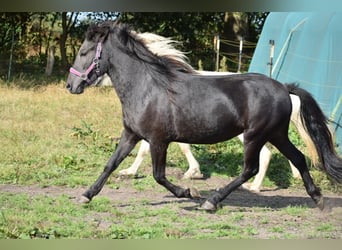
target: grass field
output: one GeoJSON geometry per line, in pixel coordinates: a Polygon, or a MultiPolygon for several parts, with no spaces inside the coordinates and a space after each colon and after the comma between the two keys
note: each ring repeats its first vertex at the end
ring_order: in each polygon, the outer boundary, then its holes
{"type": "MultiPolygon", "coordinates": [[[[72,197],[62,193],[52,196],[41,194],[34,195],[21,192],[9,193],[0,191],[0,238],[306,238],[339,238],[342,232],[341,225],[329,220],[325,223],[319,223],[319,218],[309,221],[313,208],[304,204],[289,205],[275,210],[276,215],[269,217],[264,215],[275,209],[267,207],[245,208],[237,208],[232,212],[230,207],[224,207],[215,214],[180,210],[178,201],[172,200],[152,209],[149,198],[127,199],[132,205],[123,210],[117,207],[112,200],[105,196],[100,196],[88,205],[82,206],[75,203],[72,197]],[[284,216],[288,217],[288,223],[281,223],[272,219],[284,216]],[[292,233],[294,229],[301,230],[306,225],[310,228],[298,234],[292,233]],[[258,225],[248,224],[250,218],[257,221],[258,225]],[[300,226],[296,225],[296,218],[301,221],[300,226]],[[260,225],[266,228],[261,232],[260,225]]],[[[62,84],[26,89],[0,85],[0,184],[21,187],[33,186],[37,188],[60,187],[68,190],[84,189],[93,183],[102,170],[108,158],[115,149],[122,131],[121,107],[114,91],[110,88],[90,88],[83,95],[77,96],[68,94],[62,84]]],[[[230,141],[213,145],[193,145],[192,150],[206,176],[228,180],[232,177],[238,175],[241,169],[243,150],[240,142],[234,139],[230,141]]],[[[155,197],[171,195],[156,183],[151,176],[150,158],[148,156],[141,167],[142,178],[119,181],[114,174],[105,188],[113,191],[129,187],[136,193],[152,193],[155,197]]],[[[263,184],[266,188],[275,189],[279,187],[291,190],[303,189],[301,181],[292,179],[287,161],[275,151],[270,168],[263,184]]],[[[189,167],[176,144],[171,144],[168,156],[168,166],[182,173],[189,167]]],[[[327,178],[319,171],[312,169],[312,174],[317,184],[326,192],[340,194],[339,188],[331,184],[327,178]]],[[[120,169],[127,167],[133,162],[137,149],[120,165],[120,169]]],[[[291,138],[299,147],[304,148],[296,134],[291,131],[291,138]]],[[[205,190],[206,179],[195,182],[205,190]]],[[[190,184],[171,176],[171,181],[190,184]]],[[[126,204],[124,199],[120,204],[126,204]]]]}

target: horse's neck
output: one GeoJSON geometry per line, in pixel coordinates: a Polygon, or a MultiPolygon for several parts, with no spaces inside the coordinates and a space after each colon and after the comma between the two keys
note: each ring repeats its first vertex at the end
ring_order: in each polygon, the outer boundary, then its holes
{"type": "Polygon", "coordinates": [[[109,69],[108,74],[119,97],[122,102],[131,101],[128,99],[134,98],[138,98],[146,93],[148,86],[146,86],[146,81],[149,77],[148,72],[143,70],[143,66],[139,61],[132,59],[129,55],[124,54],[123,56],[116,56],[111,58],[111,63],[113,67],[109,69]]]}

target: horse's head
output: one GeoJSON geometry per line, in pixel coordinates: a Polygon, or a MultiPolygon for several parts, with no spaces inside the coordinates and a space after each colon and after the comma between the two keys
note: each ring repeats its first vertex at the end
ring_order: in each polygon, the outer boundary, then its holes
{"type": "Polygon", "coordinates": [[[95,85],[100,81],[96,81],[106,73],[107,69],[107,62],[105,54],[103,53],[103,49],[108,35],[110,31],[113,24],[109,25],[108,24],[104,25],[93,25],[89,27],[85,40],[80,48],[74,63],[70,70],[67,80],[66,88],[73,94],[82,94],[85,88],[91,85],[95,85]]]}

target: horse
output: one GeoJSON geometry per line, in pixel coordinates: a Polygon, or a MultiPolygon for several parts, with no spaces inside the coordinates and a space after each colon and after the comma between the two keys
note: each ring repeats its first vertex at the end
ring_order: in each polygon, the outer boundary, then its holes
{"type": "MultiPolygon", "coordinates": [[[[312,163],[314,166],[318,166],[317,154],[313,144],[310,138],[305,131],[299,115],[300,101],[298,97],[290,94],[293,109],[291,115],[291,121],[297,129],[303,141],[308,148],[308,152],[313,160],[312,163]]],[[[272,153],[270,149],[269,150],[265,144],[260,151],[259,167],[259,171],[255,177],[252,183],[244,183],[242,187],[253,192],[259,193],[261,189],[262,182],[265,176],[271,159],[272,153]]],[[[183,174],[183,179],[202,179],[203,175],[201,172],[199,163],[193,155],[191,151],[190,145],[185,143],[178,143],[178,145],[185,156],[188,162],[189,167],[187,171],[183,174]]],[[[134,161],[129,168],[123,169],[119,171],[119,176],[132,176],[136,175],[139,168],[144,158],[149,152],[149,144],[143,139],[138,151],[137,155],[134,161]]],[[[297,179],[300,178],[300,174],[290,161],[289,162],[290,166],[293,177],[297,179]]],[[[239,140],[243,143],[243,133],[237,136],[239,140]]]]}
{"type": "Polygon", "coordinates": [[[82,202],[90,202],[101,190],[111,174],[127,156],[140,140],[146,140],[150,146],[154,180],[179,198],[187,198],[192,199],[201,197],[199,192],[194,188],[184,188],[170,182],[166,177],[165,165],[168,145],[173,141],[194,144],[210,144],[228,140],[243,133],[244,163],[242,174],[207,198],[198,209],[209,211],[216,211],[218,204],[241,185],[257,174],[259,167],[259,153],[266,142],[273,144],[299,171],[307,192],[319,209],[324,209],[324,199],[319,188],[315,184],[309,172],[304,155],[288,139],[288,131],[292,107],[289,94],[294,94],[301,99],[301,119],[315,146],[322,163],[322,169],[330,178],[338,183],[342,183],[342,160],[335,151],[326,118],[311,94],[294,84],[283,84],[262,74],[250,73],[222,76],[207,76],[199,74],[186,64],[173,58],[153,53],[139,36],[126,24],[107,22],[89,25],[86,37],[79,50],[66,82],[66,88],[73,94],[82,94],[86,88],[94,84],[99,77],[106,73],[110,78],[122,105],[123,129],[119,144],[107,163],[103,171],[94,183],[82,195],[82,202]]]}
{"type": "MultiPolygon", "coordinates": [[[[187,63],[187,58],[185,53],[175,49],[175,44],[179,43],[169,38],[146,32],[144,33],[136,33],[139,38],[143,39],[145,44],[154,54],[172,57],[176,60],[180,60],[183,63],[187,63]]],[[[291,120],[297,129],[304,142],[307,146],[311,159],[314,159],[313,165],[317,165],[317,155],[310,137],[306,134],[302,124],[299,118],[299,113],[300,101],[298,97],[290,94],[293,109],[291,115],[291,120]]],[[[261,185],[266,173],[272,154],[265,144],[260,153],[260,158],[259,165],[260,170],[252,183],[243,183],[244,188],[254,192],[260,192],[261,185]]],[[[199,179],[203,178],[198,162],[193,155],[189,144],[183,143],[178,143],[181,150],[187,159],[189,166],[188,170],[184,173],[183,178],[186,179],[199,179]]],[[[133,176],[137,174],[138,169],[144,158],[149,152],[149,143],[142,139],[136,158],[130,167],[119,171],[119,176],[133,176]]],[[[231,72],[216,72],[199,70],[198,73],[204,75],[225,75],[236,74],[231,72]]],[[[291,162],[289,161],[294,178],[300,178],[300,175],[297,169],[293,166],[291,162]]],[[[100,85],[102,86],[104,81],[105,86],[112,85],[108,76],[106,76],[99,80],[101,81],[100,85]]],[[[243,133],[237,136],[242,143],[243,141],[243,133]]]]}

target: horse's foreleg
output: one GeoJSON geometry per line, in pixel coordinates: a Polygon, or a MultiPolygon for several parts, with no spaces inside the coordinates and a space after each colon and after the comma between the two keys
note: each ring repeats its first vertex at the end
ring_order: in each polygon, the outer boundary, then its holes
{"type": "Polygon", "coordinates": [[[81,202],[88,202],[96,195],[100,192],[111,173],[115,170],[122,161],[132,150],[135,146],[139,140],[139,138],[135,135],[125,130],[123,131],[119,144],[116,150],[112,155],[106,165],[103,172],[95,182],[83,195],[81,202]]]}
{"type": "Polygon", "coordinates": [[[138,169],[147,153],[149,152],[149,144],[147,141],[143,140],[142,139],[141,143],[137,156],[134,161],[132,165],[129,168],[119,171],[120,176],[121,175],[134,175],[137,173],[138,169]]]}
{"type": "Polygon", "coordinates": [[[194,198],[199,197],[199,192],[195,189],[185,189],[175,185],[168,181],[165,174],[166,160],[166,156],[168,145],[169,144],[159,144],[157,145],[151,142],[150,146],[151,154],[153,169],[153,175],[158,184],[162,185],[177,197],[180,198],[184,197],[187,198],[194,198]]]}

